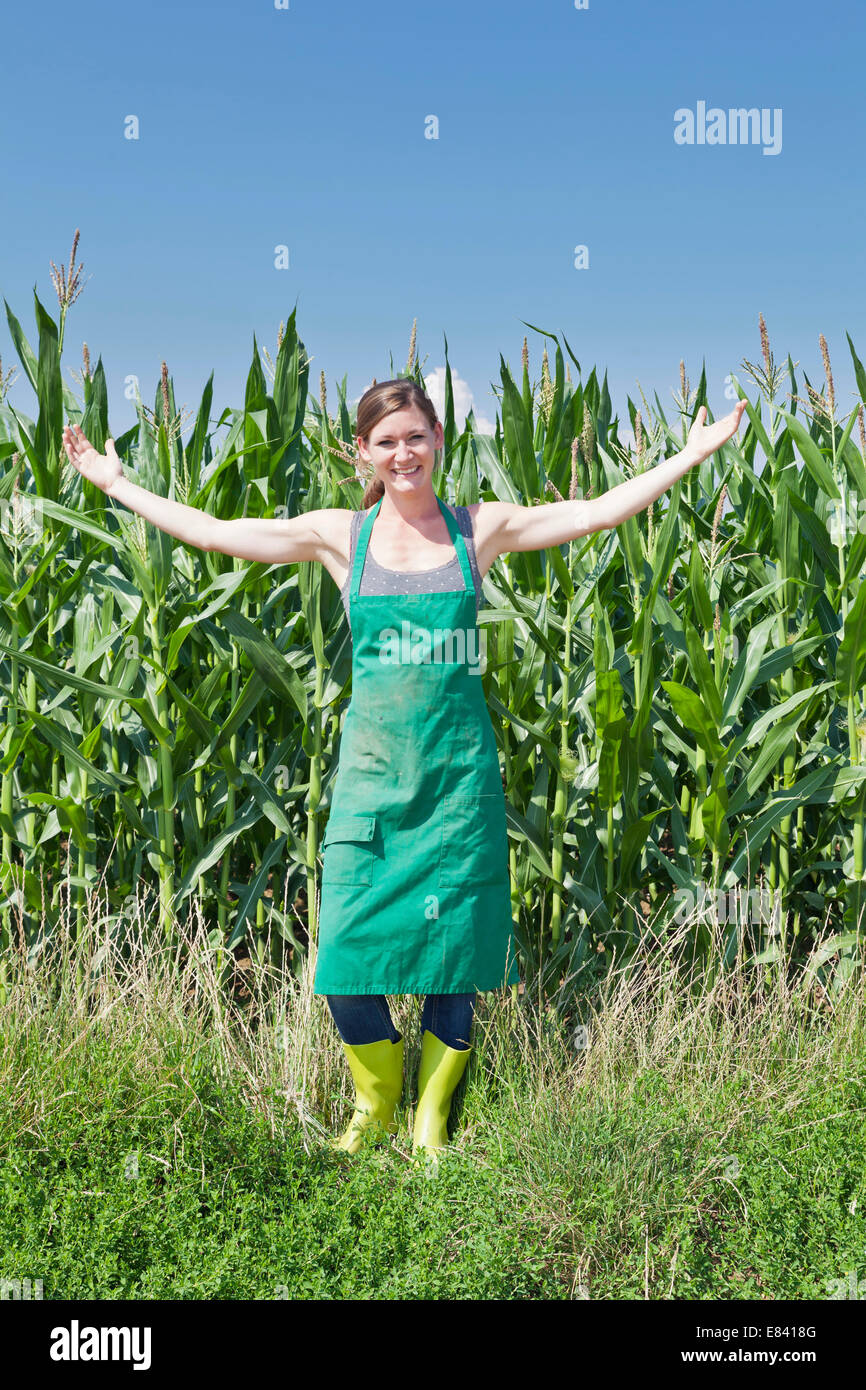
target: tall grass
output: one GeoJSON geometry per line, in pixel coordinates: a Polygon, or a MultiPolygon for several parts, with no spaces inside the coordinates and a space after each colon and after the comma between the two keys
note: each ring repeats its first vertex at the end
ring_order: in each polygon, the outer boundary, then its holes
{"type": "Polygon", "coordinates": [[[540,994],[481,996],[469,1067],[452,1106],[452,1140],[434,1185],[410,1151],[420,1045],[418,1000],[394,998],[391,1013],[407,1040],[406,1079],[395,1136],[350,1158],[327,1148],[351,1111],[351,1085],[336,1032],[307,972],[299,979],[254,954],[234,961],[229,983],[197,922],[199,903],[172,943],[153,940],[144,904],[120,937],[109,904],[93,897],[76,940],[72,932],[73,903],[40,961],[29,962],[23,945],[10,958],[6,1001],[0,1007],[0,1146],[5,1196],[0,1206],[1,1279],[41,1281],[43,1298],[413,1298],[818,1299],[855,1297],[862,1286],[866,1199],[862,1162],[866,1084],[862,969],[834,996],[818,983],[814,957],[800,973],[762,978],[741,959],[713,977],[703,961],[684,979],[679,948],[698,924],[688,921],[657,948],[642,942],[630,966],[572,995],[565,1010],[540,994]]]}

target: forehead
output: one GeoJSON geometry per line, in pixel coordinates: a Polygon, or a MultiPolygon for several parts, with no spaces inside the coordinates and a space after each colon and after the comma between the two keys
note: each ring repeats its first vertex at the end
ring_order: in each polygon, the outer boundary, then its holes
{"type": "Polygon", "coordinates": [[[416,407],[408,407],[391,413],[381,419],[371,431],[371,439],[377,441],[381,439],[398,437],[418,429],[426,429],[429,423],[423,413],[416,407]]]}

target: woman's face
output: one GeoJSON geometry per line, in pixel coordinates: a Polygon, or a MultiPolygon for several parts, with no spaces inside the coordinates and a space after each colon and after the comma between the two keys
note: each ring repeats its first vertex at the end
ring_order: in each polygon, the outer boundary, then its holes
{"type": "Polygon", "coordinates": [[[418,407],[408,407],[391,413],[381,419],[370,432],[366,448],[359,436],[358,445],[362,457],[373,464],[375,477],[384,483],[386,489],[401,495],[429,487],[435,464],[435,451],[443,445],[443,429],[438,421],[433,429],[418,407]]]}

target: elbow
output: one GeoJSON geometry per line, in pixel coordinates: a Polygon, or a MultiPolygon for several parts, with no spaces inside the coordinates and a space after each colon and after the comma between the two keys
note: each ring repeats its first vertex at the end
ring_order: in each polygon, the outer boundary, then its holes
{"type": "Polygon", "coordinates": [[[578,526],[576,538],[582,537],[610,529],[612,524],[607,510],[604,506],[603,497],[598,498],[582,499],[578,513],[578,526]]]}

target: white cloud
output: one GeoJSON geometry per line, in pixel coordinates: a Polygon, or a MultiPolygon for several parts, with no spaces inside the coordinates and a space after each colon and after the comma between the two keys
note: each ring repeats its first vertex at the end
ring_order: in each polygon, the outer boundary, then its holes
{"type": "MultiPolygon", "coordinates": [[[[463,430],[468,413],[474,406],[474,396],[467,382],[452,368],[451,374],[455,421],[458,432],[463,430]]],[[[446,371],[445,367],[439,367],[425,376],[425,388],[435,406],[440,419],[444,418],[446,371]]],[[[495,424],[476,410],[475,419],[477,432],[485,434],[494,434],[495,424]]]]}

